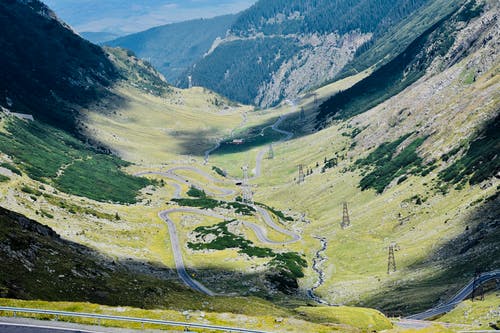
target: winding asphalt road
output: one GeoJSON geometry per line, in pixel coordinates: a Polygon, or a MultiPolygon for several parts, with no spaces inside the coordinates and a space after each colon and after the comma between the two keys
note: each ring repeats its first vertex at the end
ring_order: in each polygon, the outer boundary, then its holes
{"type": "MultiPolygon", "coordinates": [[[[157,175],[162,176],[168,178],[177,182],[172,184],[175,188],[174,198],[180,198],[182,190],[180,183],[190,186],[192,185],[199,188],[202,188],[202,185],[181,176],[175,173],[175,171],[184,170],[196,173],[204,177],[208,180],[213,183],[227,183],[220,180],[197,168],[189,166],[181,166],[179,167],[175,167],[163,172],[159,171],[150,171],[142,172],[135,174],[136,176],[153,175],[157,175]]],[[[235,190],[228,189],[211,185],[209,186],[205,186],[204,190],[207,194],[222,197],[234,195],[237,194],[235,190]],[[206,189],[210,187],[210,190],[206,189]]]]}
{"type": "MultiPolygon", "coordinates": [[[[279,116],[279,119],[271,126],[270,126],[272,130],[279,133],[284,135],[284,137],[275,143],[279,143],[290,140],[294,136],[293,132],[286,131],[278,128],[281,123],[286,119],[287,115],[279,116]]],[[[262,164],[263,159],[265,155],[269,150],[269,148],[266,148],[259,151],[256,158],[256,163],[255,167],[252,171],[253,175],[249,180],[254,180],[261,176],[262,164]]],[[[292,104],[293,108],[291,112],[292,113],[296,110],[295,104],[292,104]]]]}
{"type": "MultiPolygon", "coordinates": [[[[154,175],[164,176],[176,182],[172,184],[175,188],[174,198],[180,198],[182,189],[181,184],[193,185],[199,188],[203,188],[207,194],[220,197],[232,196],[236,194],[235,190],[225,188],[216,186],[213,184],[220,184],[231,185],[242,181],[238,179],[233,179],[231,183],[227,181],[216,178],[202,170],[191,166],[178,166],[165,171],[149,171],[138,173],[135,176],[154,175]],[[183,170],[193,172],[203,177],[208,180],[210,185],[206,186],[189,180],[175,173],[183,170]]],[[[182,255],[182,248],[179,239],[176,226],[170,216],[172,213],[179,213],[201,215],[213,217],[220,219],[228,219],[224,216],[210,211],[188,207],[183,208],[176,208],[162,211],[158,214],[160,218],[166,222],[168,227],[175,264],[178,274],[181,279],[186,285],[195,290],[210,296],[217,295],[198,281],[192,278],[187,271],[184,262],[182,255]]],[[[252,206],[268,226],[278,232],[290,236],[290,240],[282,242],[275,241],[268,238],[266,229],[260,225],[247,221],[241,221],[245,226],[253,230],[260,242],[270,244],[289,244],[300,240],[301,236],[291,231],[287,230],[276,224],[267,210],[257,205],[252,206]]],[[[285,120],[286,116],[280,116],[278,120],[271,126],[271,129],[285,136],[277,142],[282,142],[288,140],[293,137],[294,133],[278,129],[279,125],[285,120]]],[[[262,160],[268,148],[259,151],[257,155],[254,176],[250,179],[255,179],[261,175],[262,160]]],[[[214,151],[221,145],[219,140],[215,147],[205,152],[205,162],[207,164],[210,154],[214,151]]],[[[245,125],[247,119],[245,114],[241,126],[245,125]]]]}
{"type": "MultiPolygon", "coordinates": [[[[404,319],[413,320],[423,320],[435,317],[448,312],[455,308],[458,304],[464,300],[470,295],[471,295],[474,289],[474,279],[472,279],[467,285],[460,290],[457,294],[447,301],[435,307],[420,313],[409,316],[404,319]]],[[[500,270],[497,270],[485,273],[482,273],[476,281],[477,284],[480,285],[492,280],[500,280],[500,270]]]]}

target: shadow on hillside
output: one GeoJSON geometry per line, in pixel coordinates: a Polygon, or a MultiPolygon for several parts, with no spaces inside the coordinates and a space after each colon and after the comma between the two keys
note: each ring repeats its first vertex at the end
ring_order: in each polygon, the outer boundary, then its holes
{"type": "MultiPolygon", "coordinates": [[[[387,313],[395,315],[407,315],[423,311],[436,305],[441,301],[449,299],[474,277],[476,269],[482,272],[491,271],[500,267],[500,257],[498,251],[500,244],[500,199],[498,195],[482,203],[480,207],[470,213],[466,230],[459,236],[451,240],[429,255],[425,260],[407,268],[409,272],[427,268],[430,266],[435,268],[439,273],[435,275],[419,281],[406,280],[397,285],[386,285],[383,289],[384,291],[372,297],[365,305],[376,308],[387,313]]],[[[445,223],[454,223],[451,220],[445,223]]]]}
{"type": "MultiPolygon", "coordinates": [[[[244,131],[235,133],[232,137],[225,137],[219,148],[212,153],[212,155],[219,155],[241,153],[260,147],[264,149],[271,144],[276,143],[287,136],[272,130],[271,128],[280,118],[280,116],[276,116],[261,124],[245,128],[244,131]],[[244,142],[239,144],[232,143],[235,138],[244,142]]],[[[293,132],[294,134],[290,141],[306,136],[313,133],[309,128],[311,123],[314,122],[314,118],[311,114],[317,114],[311,111],[305,120],[301,120],[300,109],[294,112],[288,113],[285,119],[278,127],[278,129],[293,132]]],[[[206,149],[201,150],[196,148],[203,144],[207,144],[213,136],[213,132],[183,131],[178,138],[181,142],[181,153],[187,155],[204,156],[206,149]]],[[[214,142],[212,147],[216,145],[214,142]]]]}
{"type": "MultiPolygon", "coordinates": [[[[0,256],[2,260],[2,268],[0,272],[0,297],[29,300],[82,302],[88,302],[112,306],[129,306],[141,308],[165,308],[177,310],[196,309],[205,309],[211,311],[243,312],[250,311],[255,314],[256,309],[245,309],[244,303],[238,308],[238,301],[231,298],[206,296],[188,288],[178,279],[176,271],[156,263],[131,260],[116,261],[82,245],[62,239],[50,228],[0,207],[0,256]]],[[[230,271],[213,267],[206,267],[187,271],[202,281],[208,281],[210,286],[216,286],[213,291],[223,288],[225,292],[236,292],[241,295],[247,294],[265,299],[267,294],[263,292],[242,292],[241,281],[248,281],[248,289],[255,286],[264,287],[264,280],[269,271],[252,274],[230,271]]]]}

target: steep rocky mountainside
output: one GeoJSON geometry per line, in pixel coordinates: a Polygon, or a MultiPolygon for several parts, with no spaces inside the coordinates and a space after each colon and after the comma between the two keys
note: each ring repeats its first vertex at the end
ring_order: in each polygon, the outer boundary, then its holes
{"type": "Polygon", "coordinates": [[[133,51],[137,56],[150,62],[166,77],[169,82],[175,82],[194,63],[203,57],[216,39],[224,38],[228,30],[237,18],[237,15],[226,15],[210,19],[203,19],[171,24],[154,28],[138,33],[118,38],[104,43],[106,45],[114,47],[122,47],[133,51]]]}
{"type": "Polygon", "coordinates": [[[37,0],[13,0],[0,2],[0,43],[2,50],[0,61],[0,152],[7,155],[9,159],[31,178],[55,186],[62,191],[103,201],[135,202],[140,190],[150,182],[127,174],[120,169],[131,164],[106,153],[110,151],[100,143],[83,136],[84,126],[82,119],[86,108],[91,108],[96,112],[113,112],[127,102],[127,96],[119,95],[115,89],[117,85],[131,87],[148,94],[161,95],[171,90],[161,75],[149,64],[120,49],[103,49],[79,37],[47,7],[37,0]],[[34,115],[35,122],[25,122],[10,116],[10,112],[34,115]]]}
{"type": "Polygon", "coordinates": [[[373,1],[363,1],[355,3],[345,0],[325,1],[295,0],[297,1],[260,1],[240,15],[225,39],[216,41],[207,55],[193,66],[181,79],[180,86],[187,86],[187,77],[192,76],[193,84],[207,87],[235,100],[264,107],[272,106],[285,99],[293,99],[299,94],[334,78],[360,52],[370,47],[376,40],[385,38],[386,32],[429,2],[425,0],[373,1]]]}
{"type": "MultiPolygon", "coordinates": [[[[454,44],[461,30],[465,29],[470,21],[479,16],[484,10],[484,4],[479,4],[474,1],[465,1],[463,6],[459,7],[448,15],[434,24],[418,36],[397,56],[376,70],[369,76],[348,89],[337,94],[321,105],[318,117],[318,127],[327,119],[338,118],[348,118],[366,111],[372,108],[408,87],[429,72],[435,72],[449,68],[474,51],[488,41],[492,36],[487,38],[483,35],[495,27],[495,21],[491,20],[475,31],[457,46],[454,44]]],[[[489,59],[488,65],[493,60],[489,59]]]]}
{"type": "Polygon", "coordinates": [[[124,82],[157,95],[169,91],[169,87],[165,80],[148,62],[138,59],[133,53],[111,48],[104,49],[87,41],[74,32],[68,25],[60,20],[53,11],[38,0],[8,0],[0,3],[0,44],[2,51],[0,62],[0,107],[12,112],[31,114],[36,119],[61,129],[75,133],[80,130],[79,119],[81,110],[114,95],[115,104],[124,103],[113,93],[113,88],[117,83],[124,82]]]}
{"type": "Polygon", "coordinates": [[[66,129],[74,130],[77,108],[105,95],[107,89],[119,76],[113,65],[101,48],[92,44],[78,36],[65,24],[61,22],[51,10],[38,0],[8,0],[0,2],[0,46],[3,52],[0,61],[0,106],[15,112],[33,114],[36,118],[66,129]]]}
{"type": "Polygon", "coordinates": [[[16,213],[0,207],[0,255],[2,259],[2,270],[0,270],[0,297],[23,299],[41,299],[55,301],[88,301],[111,305],[125,305],[145,307],[153,303],[164,303],[167,294],[188,293],[190,292],[173,281],[166,283],[165,276],[169,276],[169,270],[144,263],[137,263],[136,268],[130,263],[125,264],[104,256],[89,248],[63,239],[50,228],[16,213]],[[149,274],[143,273],[149,269],[149,274]]]}

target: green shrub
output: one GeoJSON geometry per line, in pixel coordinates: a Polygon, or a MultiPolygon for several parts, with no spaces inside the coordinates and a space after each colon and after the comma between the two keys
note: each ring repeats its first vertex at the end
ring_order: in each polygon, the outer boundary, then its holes
{"type": "Polygon", "coordinates": [[[467,150],[463,156],[438,174],[438,176],[442,183],[446,183],[457,184],[461,182],[465,179],[468,179],[471,185],[477,184],[496,175],[500,172],[500,166],[498,154],[500,150],[500,116],[497,116],[484,130],[476,135],[476,139],[471,142],[467,150]]]}
{"type": "Polygon", "coordinates": [[[145,178],[132,177],[120,169],[131,164],[114,156],[96,153],[88,148],[80,141],[65,132],[38,122],[25,122],[15,119],[7,121],[5,128],[8,133],[0,132],[0,151],[12,157],[18,165],[22,164],[24,170],[30,178],[51,184],[67,193],[81,196],[100,201],[111,201],[123,203],[135,203],[140,189],[153,183],[145,178]],[[58,174],[64,169],[62,175],[58,174]]]}
{"type": "Polygon", "coordinates": [[[25,193],[37,196],[39,196],[43,194],[41,192],[37,190],[32,188],[25,185],[24,184],[21,188],[21,191],[25,193]]]}
{"type": "Polygon", "coordinates": [[[192,185],[188,191],[187,190],[187,195],[191,197],[200,198],[205,198],[206,196],[206,195],[205,191],[197,188],[193,186],[192,185]]]}
{"type": "Polygon", "coordinates": [[[327,171],[325,170],[329,170],[328,169],[336,167],[338,164],[338,160],[335,156],[335,158],[328,159],[328,161],[325,157],[325,161],[321,171],[323,173],[327,171]]]}
{"type": "Polygon", "coordinates": [[[398,179],[397,183],[398,185],[402,183],[409,178],[408,177],[407,175],[406,175],[404,175],[398,179]]]}
{"type": "Polygon", "coordinates": [[[223,177],[226,177],[227,176],[225,172],[220,168],[216,166],[212,166],[212,170],[216,172],[218,174],[223,177]]]}
{"type": "Polygon", "coordinates": [[[239,214],[250,216],[255,212],[255,209],[249,205],[243,204],[240,202],[237,201],[233,202],[229,202],[224,205],[225,208],[231,208],[235,209],[235,212],[239,214]]]}
{"type": "Polygon", "coordinates": [[[0,174],[0,182],[6,182],[10,181],[10,178],[6,176],[0,174]]]}
{"type": "Polygon", "coordinates": [[[423,165],[422,160],[418,155],[416,151],[427,138],[417,138],[404,149],[396,156],[394,156],[400,144],[409,137],[410,134],[400,138],[392,143],[385,143],[380,146],[366,158],[357,161],[356,166],[374,166],[374,169],[363,177],[360,181],[360,189],[365,190],[371,188],[375,189],[378,193],[382,193],[389,184],[396,178],[401,177],[398,184],[406,179],[408,173],[418,175],[428,171],[427,167],[423,165]]]}
{"type": "Polygon", "coordinates": [[[228,209],[235,209],[235,212],[241,214],[251,216],[256,210],[252,207],[237,201],[233,202],[228,202],[216,200],[208,197],[202,197],[193,199],[187,198],[175,198],[171,200],[177,203],[182,206],[192,207],[196,207],[204,209],[212,209],[218,207],[228,209]]]}
{"type": "Polygon", "coordinates": [[[43,210],[40,210],[41,215],[48,218],[52,219],[55,217],[52,214],[42,209],[43,210]]]}
{"type": "Polygon", "coordinates": [[[221,202],[217,200],[206,197],[206,198],[189,199],[185,198],[176,198],[172,199],[172,201],[177,203],[182,206],[192,207],[196,207],[204,209],[212,209],[220,206],[221,202]]]}
{"type": "Polygon", "coordinates": [[[267,209],[268,210],[278,217],[283,220],[289,221],[293,221],[293,218],[285,215],[283,212],[276,209],[265,204],[257,202],[255,202],[255,204],[267,209]]]}
{"type": "Polygon", "coordinates": [[[14,166],[8,163],[2,162],[4,163],[0,163],[0,167],[2,167],[11,171],[11,172],[20,176],[22,175],[22,172],[14,166]]]}

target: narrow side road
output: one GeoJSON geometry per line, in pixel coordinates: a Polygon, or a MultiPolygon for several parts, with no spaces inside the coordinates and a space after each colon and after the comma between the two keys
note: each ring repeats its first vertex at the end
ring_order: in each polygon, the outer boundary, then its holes
{"type": "MultiPolygon", "coordinates": [[[[159,175],[173,180],[175,189],[174,198],[180,198],[182,189],[180,184],[193,185],[204,190],[207,194],[220,197],[233,196],[237,193],[235,190],[219,187],[213,184],[221,184],[232,185],[242,180],[236,179],[232,179],[230,182],[216,178],[204,171],[192,166],[178,166],[165,171],[149,171],[138,173],[135,176],[152,175],[159,175]],[[195,183],[177,174],[176,171],[181,171],[183,170],[194,172],[208,180],[209,185],[195,183]]],[[[229,219],[225,216],[208,211],[189,207],[165,210],[159,213],[159,217],[166,223],[168,227],[175,264],[179,277],[186,285],[195,290],[210,296],[217,295],[201,283],[190,276],[186,269],[182,255],[182,248],[180,243],[176,226],[172,219],[170,218],[170,214],[177,213],[184,213],[201,215],[214,217],[224,220],[229,219]]],[[[266,229],[259,225],[248,221],[241,221],[245,226],[253,230],[256,236],[262,243],[273,244],[287,244],[299,241],[301,236],[291,231],[287,230],[276,224],[267,210],[257,205],[251,205],[269,227],[282,234],[289,236],[292,239],[282,242],[274,241],[268,238],[266,229]]],[[[281,123],[286,119],[286,115],[281,117],[270,127],[275,131],[285,136],[277,142],[282,142],[291,139],[294,134],[278,128],[281,123]]],[[[265,148],[258,153],[256,160],[256,166],[254,170],[254,175],[251,179],[253,180],[261,176],[262,160],[268,148],[265,148]]],[[[220,140],[214,147],[205,152],[205,164],[208,162],[210,154],[220,146],[220,140]]],[[[247,120],[246,113],[242,122],[239,127],[243,126],[247,120]]],[[[293,110],[297,109],[292,102],[293,110]]]]}
{"type": "MultiPolygon", "coordinates": [[[[182,249],[175,224],[170,217],[170,214],[179,213],[201,215],[212,217],[223,220],[227,219],[227,217],[210,211],[194,208],[185,207],[166,210],[159,213],[159,217],[167,223],[170,237],[173,254],[176,267],[179,276],[184,283],[195,290],[210,296],[216,295],[215,293],[189,275],[186,269],[182,255],[182,249]]],[[[286,242],[279,242],[268,239],[266,229],[259,225],[248,221],[242,221],[243,224],[251,229],[255,232],[256,236],[262,243],[273,244],[285,244],[299,240],[301,236],[290,232],[286,231],[293,239],[286,242]]],[[[275,224],[271,217],[269,215],[270,223],[275,224]]],[[[283,230],[277,226],[277,231],[283,230]]]]}
{"type": "Polygon", "coordinates": [[[473,279],[460,290],[457,294],[447,301],[432,308],[423,312],[406,317],[405,319],[422,320],[429,319],[448,312],[455,308],[458,304],[464,300],[470,295],[471,295],[474,289],[474,282],[477,285],[481,285],[489,281],[494,280],[500,280],[500,270],[496,270],[490,272],[482,273],[476,281],[473,279]]]}

